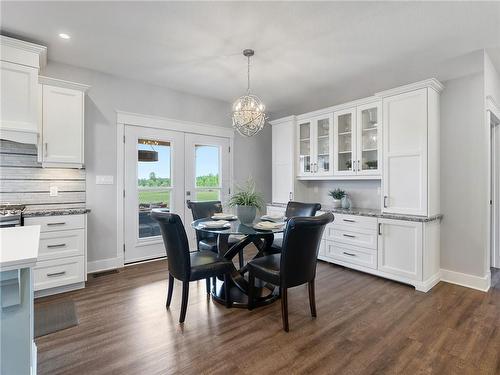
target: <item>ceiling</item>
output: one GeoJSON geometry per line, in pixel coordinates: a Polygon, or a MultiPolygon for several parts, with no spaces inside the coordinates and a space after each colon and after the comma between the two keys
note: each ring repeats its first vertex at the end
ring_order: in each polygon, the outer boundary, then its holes
{"type": "Polygon", "coordinates": [[[246,91],[246,61],[240,52],[245,48],[255,48],[256,54],[252,61],[252,89],[262,99],[273,114],[295,114],[372,94],[376,91],[431,77],[443,80],[480,71],[482,67],[480,50],[487,48],[500,72],[500,2],[204,2],[1,2],[1,32],[46,45],[50,60],[92,69],[186,92],[230,102],[246,91]],[[62,40],[57,35],[62,32],[70,34],[71,40],[62,40]]]}

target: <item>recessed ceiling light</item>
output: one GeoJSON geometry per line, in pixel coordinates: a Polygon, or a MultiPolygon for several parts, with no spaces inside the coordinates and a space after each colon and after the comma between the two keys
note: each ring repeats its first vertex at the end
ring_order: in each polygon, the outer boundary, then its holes
{"type": "Polygon", "coordinates": [[[66,40],[71,38],[70,35],[69,35],[65,33],[59,33],[59,37],[63,39],[67,39],[66,40]]]}

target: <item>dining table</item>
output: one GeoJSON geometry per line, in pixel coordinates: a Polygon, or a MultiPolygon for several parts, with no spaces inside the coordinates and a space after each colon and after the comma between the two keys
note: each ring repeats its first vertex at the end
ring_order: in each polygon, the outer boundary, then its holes
{"type": "MultiPolygon", "coordinates": [[[[204,218],[193,221],[191,225],[196,231],[209,232],[217,235],[218,252],[219,256],[232,262],[233,266],[227,282],[229,285],[225,284],[222,277],[216,279],[215,285],[211,289],[211,293],[214,300],[225,305],[225,288],[230,288],[229,293],[232,307],[243,308],[248,308],[248,292],[249,286],[247,276],[248,270],[245,262],[241,268],[233,263],[233,258],[238,255],[241,250],[246,251],[251,249],[250,243],[254,245],[257,251],[250,260],[264,256],[270,252],[274,239],[274,235],[283,232],[285,227],[285,223],[276,228],[268,229],[256,229],[254,225],[262,220],[257,219],[253,223],[247,224],[242,223],[237,219],[227,221],[225,227],[221,228],[208,228],[203,223],[214,220],[211,218],[204,218]],[[229,240],[229,236],[239,236],[240,240],[236,242],[232,241],[230,247],[229,240]]],[[[254,307],[264,306],[273,302],[279,298],[278,288],[272,285],[256,280],[254,292],[255,299],[254,303],[254,307]]]]}

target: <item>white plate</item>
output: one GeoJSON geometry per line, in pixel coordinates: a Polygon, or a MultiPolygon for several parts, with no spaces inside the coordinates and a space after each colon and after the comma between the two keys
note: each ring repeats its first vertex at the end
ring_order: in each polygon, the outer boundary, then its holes
{"type": "Polygon", "coordinates": [[[235,220],[238,218],[234,215],[230,214],[214,214],[211,218],[211,219],[216,220],[235,220]]]}
{"type": "Polygon", "coordinates": [[[265,215],[261,217],[261,220],[269,221],[274,222],[281,222],[284,220],[284,216],[282,215],[265,215]]]}
{"type": "Polygon", "coordinates": [[[263,221],[258,223],[257,223],[253,226],[255,229],[262,230],[272,230],[281,229],[284,225],[284,223],[276,223],[267,221],[263,221]]]}
{"type": "Polygon", "coordinates": [[[209,229],[217,229],[224,228],[228,226],[230,226],[229,222],[225,220],[219,220],[215,221],[209,221],[203,222],[199,224],[200,226],[209,229]]]}

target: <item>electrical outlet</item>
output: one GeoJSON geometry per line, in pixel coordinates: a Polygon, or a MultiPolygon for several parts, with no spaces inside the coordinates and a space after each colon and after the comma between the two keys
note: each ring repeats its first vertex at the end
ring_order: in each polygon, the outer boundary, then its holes
{"type": "Polygon", "coordinates": [[[50,195],[51,197],[55,197],[58,196],[58,187],[56,186],[50,186],[50,195]]]}

